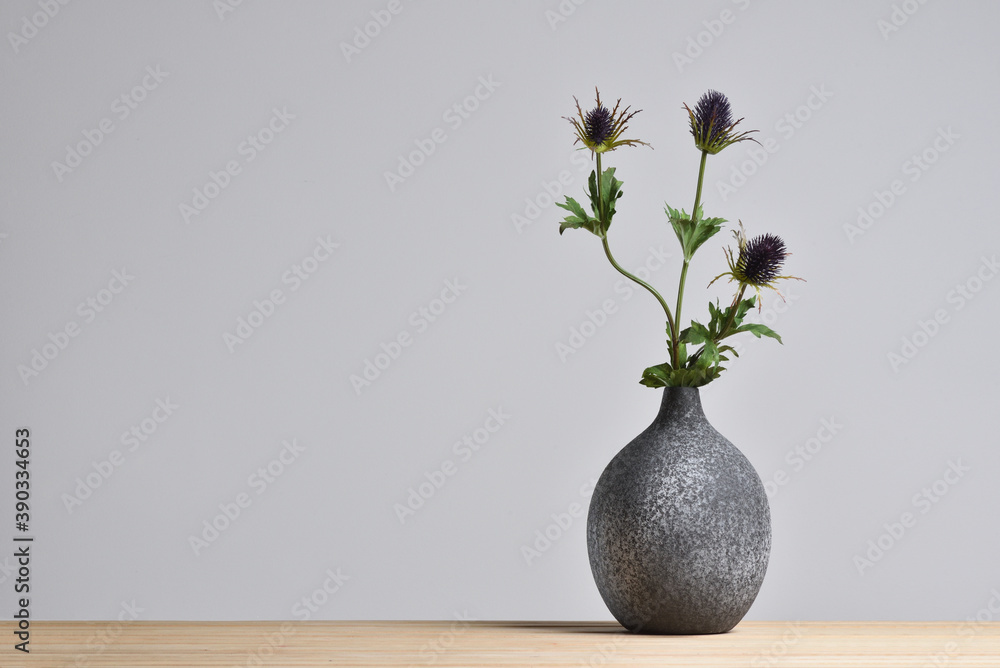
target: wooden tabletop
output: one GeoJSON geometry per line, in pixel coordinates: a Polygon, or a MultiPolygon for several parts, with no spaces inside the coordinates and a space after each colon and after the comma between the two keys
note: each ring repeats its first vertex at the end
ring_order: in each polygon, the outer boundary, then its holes
{"type": "Polygon", "coordinates": [[[673,666],[825,668],[829,667],[1000,668],[1000,622],[983,623],[951,622],[743,622],[730,633],[708,636],[648,636],[628,634],[618,624],[605,622],[370,621],[264,622],[31,622],[29,656],[13,649],[13,623],[0,623],[4,645],[0,650],[0,664],[5,668],[84,666],[127,668],[201,666],[516,666],[673,666]]]}

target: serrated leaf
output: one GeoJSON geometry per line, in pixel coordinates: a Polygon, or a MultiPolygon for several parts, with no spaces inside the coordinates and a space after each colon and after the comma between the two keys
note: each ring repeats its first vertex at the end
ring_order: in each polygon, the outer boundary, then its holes
{"type": "Polygon", "coordinates": [[[610,226],[612,218],[616,212],[616,200],[620,198],[623,193],[621,189],[622,182],[614,177],[615,168],[611,167],[603,171],[600,177],[600,194],[597,188],[597,175],[596,170],[592,170],[588,179],[588,193],[593,213],[593,220],[599,221],[593,227],[594,233],[601,237],[605,236],[610,226]]]}
{"type": "Polygon", "coordinates": [[[556,202],[556,206],[564,209],[570,212],[579,218],[584,220],[590,217],[579,203],[573,198],[567,196],[565,203],[556,202]]]}
{"type": "Polygon", "coordinates": [[[701,368],[690,368],[678,370],[673,373],[669,379],[670,386],[691,387],[699,387],[705,385],[719,377],[722,368],[715,366],[701,368]]]}
{"type": "Polygon", "coordinates": [[[718,332],[724,320],[723,312],[718,307],[717,302],[715,303],[709,302],[708,306],[710,314],[710,320],[709,327],[712,332],[718,332]]]}
{"type": "Polygon", "coordinates": [[[690,261],[697,249],[720,230],[723,223],[728,222],[721,218],[702,218],[702,207],[699,206],[693,217],[689,217],[683,209],[678,211],[666,204],[666,212],[684,253],[685,260],[690,261]]]}
{"type": "Polygon", "coordinates": [[[597,220],[587,214],[581,205],[574,199],[570,197],[566,197],[566,203],[556,203],[556,205],[570,212],[572,215],[566,217],[560,224],[559,234],[561,234],[567,229],[577,229],[581,228],[586,229],[596,234],[598,229],[597,220]]]}
{"type": "Polygon", "coordinates": [[[720,360],[720,356],[718,348],[715,342],[711,340],[707,340],[702,348],[700,357],[697,361],[700,366],[706,366],[718,364],[720,360]]]}
{"type": "Polygon", "coordinates": [[[704,343],[710,341],[714,338],[712,332],[702,324],[692,320],[691,326],[682,332],[682,340],[694,344],[704,343]]]}
{"type": "Polygon", "coordinates": [[[738,305],[736,314],[734,320],[734,325],[738,325],[741,324],[748,311],[753,308],[756,302],[756,296],[750,296],[750,297],[741,301],[738,305]]]}
{"type": "Polygon", "coordinates": [[[588,179],[588,190],[592,209],[595,216],[599,218],[601,214],[601,209],[597,191],[596,170],[592,170],[588,179]]]}
{"type": "Polygon", "coordinates": [[[726,334],[721,331],[734,309],[733,305],[721,310],[716,306],[709,302],[709,309],[712,316],[709,327],[715,339],[720,340],[737,332],[745,317],[749,310],[753,308],[756,298],[754,295],[739,302],[735,307],[735,311],[732,322],[726,334]]]}
{"type": "Polygon", "coordinates": [[[782,343],[779,335],[767,326],[761,324],[751,323],[747,323],[734,330],[736,332],[750,332],[760,339],[762,335],[776,339],[780,343],[782,343]]]}
{"type": "Polygon", "coordinates": [[[671,367],[669,363],[665,363],[648,368],[643,371],[642,378],[639,383],[652,388],[666,387],[671,367]]]}
{"type": "Polygon", "coordinates": [[[644,372],[640,383],[648,387],[700,387],[719,377],[723,368],[719,366],[695,367],[672,369],[668,362],[654,367],[647,368],[644,372]]]}

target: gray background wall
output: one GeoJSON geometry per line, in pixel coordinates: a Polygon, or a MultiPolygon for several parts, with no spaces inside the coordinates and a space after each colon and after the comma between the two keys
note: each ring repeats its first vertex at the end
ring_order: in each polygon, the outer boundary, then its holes
{"type": "MultiPolygon", "coordinates": [[[[775,327],[786,343],[745,338],[743,357],[701,394],[710,421],[745,452],[771,489],[774,543],[769,572],[750,619],[965,619],[1000,609],[996,419],[1000,280],[993,280],[1000,241],[995,217],[998,5],[985,2],[555,2],[42,2],[3,2],[0,117],[0,307],[3,311],[0,517],[13,537],[14,429],[32,429],[33,615],[45,619],[115,619],[129,606],[144,619],[304,619],[389,618],[610,619],[588,572],[583,512],[593,483],[613,454],[653,419],[661,393],[637,384],[642,368],[665,360],[662,313],[649,295],[626,291],[589,232],[556,233],[559,214],[546,189],[581,196],[589,167],[572,148],[573,95],[589,107],[594,89],[639,109],[630,133],[653,144],[609,155],[625,185],[610,241],[624,266],[649,266],[651,281],[673,296],[680,258],[662,208],[691,206],[698,162],[681,104],[720,89],[771,151],[756,157],[744,143],[708,160],[705,212],[783,236],[792,252],[786,268],[809,282],[787,285],[787,304],[768,296],[759,320],[775,327]],[[385,174],[430,140],[435,150],[391,188],[385,174]],[[576,328],[592,334],[574,354],[558,353],[576,328]]],[[[691,269],[684,318],[704,317],[706,300],[730,298],[730,285],[706,283],[723,269],[728,230],[705,245],[691,269]]],[[[0,558],[4,608],[13,610],[11,558],[0,558]]]]}

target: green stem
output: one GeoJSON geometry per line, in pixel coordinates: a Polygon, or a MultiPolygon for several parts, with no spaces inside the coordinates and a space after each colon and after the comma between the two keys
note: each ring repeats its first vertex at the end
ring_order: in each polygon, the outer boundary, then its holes
{"type": "Polygon", "coordinates": [[[702,192],[703,180],[708,153],[707,151],[702,151],[702,154],[699,171],[699,176],[697,186],[694,206],[692,210],[692,220],[695,217],[697,210],[700,205],[701,196],[702,192]]]}
{"type": "MultiPolygon", "coordinates": [[[[716,344],[720,343],[724,339],[731,335],[728,331],[732,325],[738,305],[742,301],[746,287],[743,283],[741,289],[730,308],[729,314],[725,323],[720,331],[718,338],[714,339],[716,344]]],[[[700,348],[691,358],[690,362],[692,366],[699,357],[705,348],[700,348]]]]}
{"type": "Polygon", "coordinates": [[[723,327],[720,331],[718,341],[720,341],[728,335],[727,333],[732,324],[739,305],[743,299],[746,288],[746,284],[741,284],[741,289],[734,301],[730,309],[729,315],[723,327]]]}
{"type": "MultiPolygon", "coordinates": [[[[675,312],[677,315],[677,321],[680,322],[682,305],[687,273],[689,265],[689,260],[685,258],[683,263],[679,281],[678,294],[675,312]]],[[[672,337],[672,344],[671,355],[674,368],[678,368],[680,360],[680,349],[679,332],[676,336],[672,337]]]]}
{"type": "Polygon", "coordinates": [[[596,184],[598,209],[596,213],[603,227],[606,222],[601,190],[602,174],[601,153],[597,152],[596,155],[596,184]]]}
{"type": "MultiPolygon", "coordinates": [[[[694,205],[692,209],[691,216],[692,221],[696,220],[698,209],[700,205],[705,169],[707,160],[708,152],[703,150],[701,158],[694,205]]],[[[679,281],[677,301],[675,310],[677,322],[681,322],[682,305],[687,273],[691,257],[685,257],[682,268],[679,281]]],[[[671,341],[671,357],[674,368],[678,368],[680,356],[680,349],[679,332],[675,331],[671,341]]]]}
{"type": "Polygon", "coordinates": [[[674,320],[670,310],[663,297],[650,285],[627,271],[616,261],[611,252],[606,235],[602,240],[603,247],[607,257],[615,269],[623,275],[646,289],[655,297],[662,307],[666,315],[671,340],[676,339],[674,320]]]}
{"type": "MultiPolygon", "coordinates": [[[[614,268],[623,275],[646,289],[654,296],[664,309],[666,315],[670,337],[673,339],[675,330],[673,317],[663,297],[649,284],[625,270],[615,259],[612,254],[605,234],[602,238],[602,242],[605,253],[614,268]]],[[[605,223],[606,210],[601,191],[602,174],[601,153],[596,153],[596,182],[599,210],[595,212],[603,224],[605,223]]]]}

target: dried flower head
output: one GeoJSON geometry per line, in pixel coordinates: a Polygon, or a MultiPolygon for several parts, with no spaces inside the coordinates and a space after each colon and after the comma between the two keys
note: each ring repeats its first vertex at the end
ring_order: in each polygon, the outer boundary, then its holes
{"type": "Polygon", "coordinates": [[[716,154],[731,144],[747,140],[755,141],[748,135],[755,131],[736,132],[735,128],[743,119],[733,121],[730,103],[724,94],[714,90],[710,90],[698,100],[693,112],[686,104],[682,105],[688,112],[691,132],[699,149],[711,154],[716,154]]]}
{"type": "Polygon", "coordinates": [[[739,282],[742,288],[751,286],[757,293],[758,310],[761,310],[761,288],[768,288],[773,290],[784,299],[774,283],[779,280],[786,279],[805,280],[797,277],[779,275],[785,259],[789,254],[781,238],[771,234],[763,234],[748,241],[741,221],[739,229],[734,231],[739,251],[735,254],[728,248],[724,249],[729,267],[729,271],[715,277],[709,285],[724,276],[729,276],[729,280],[739,282]]]}
{"type": "Polygon", "coordinates": [[[649,145],[641,140],[619,138],[627,127],[628,121],[641,110],[629,112],[630,106],[620,111],[620,98],[616,103],[615,107],[611,110],[604,106],[597,90],[596,95],[596,106],[585,114],[574,96],[578,112],[578,117],[564,117],[573,124],[577,137],[576,141],[580,142],[594,153],[602,153],[613,150],[624,145],[649,145]]]}

